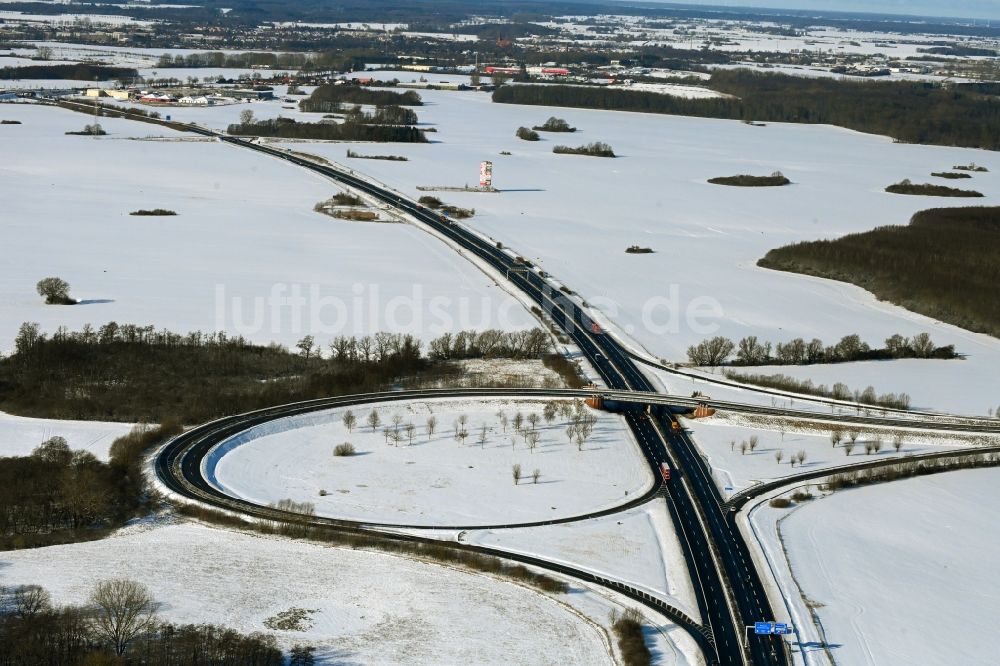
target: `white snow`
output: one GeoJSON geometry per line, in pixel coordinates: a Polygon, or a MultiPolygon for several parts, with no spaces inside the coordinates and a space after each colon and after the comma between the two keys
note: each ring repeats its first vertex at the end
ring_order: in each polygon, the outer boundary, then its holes
{"type": "Polygon", "coordinates": [[[700,616],[680,545],[663,499],[656,499],[646,504],[614,515],[573,523],[526,528],[476,530],[463,533],[461,541],[501,548],[507,551],[525,553],[570,564],[626,583],[653,594],[695,618],[700,616]]]}
{"type": "Polygon", "coordinates": [[[21,321],[37,321],[50,334],[61,324],[78,331],[86,322],[98,326],[109,321],[153,325],[179,331],[224,329],[257,341],[291,344],[310,333],[324,346],[335,335],[366,334],[382,330],[412,333],[425,341],[448,330],[498,328],[510,330],[534,326],[534,319],[516,300],[462,256],[422,230],[406,224],[371,224],[341,221],[312,211],[313,205],[340,191],[331,182],[276,160],[144,123],[100,118],[110,136],[98,139],[63,134],[93,121],[88,115],[25,104],[0,105],[2,118],[24,121],[22,125],[2,126],[5,155],[16,156],[0,165],[0,199],[4,200],[4,261],[0,271],[0,350],[9,350],[21,321]],[[53,274],[69,281],[72,295],[86,304],[74,306],[45,306],[35,291],[35,282],[53,274]],[[177,211],[176,217],[132,217],[129,211],[161,207],[177,211]],[[168,141],[131,141],[151,135],[167,137],[168,141]]]}
{"type": "Polygon", "coordinates": [[[82,604],[96,581],[119,576],[134,579],[148,586],[161,606],[161,617],[177,623],[219,623],[244,632],[265,631],[264,620],[292,607],[313,610],[309,631],[273,631],[283,649],[302,642],[318,647],[318,663],[423,664],[504,663],[516,655],[530,655],[531,664],[611,664],[604,632],[587,614],[604,623],[612,604],[583,589],[553,598],[496,578],[394,556],[244,534],[191,524],[178,524],[124,531],[115,536],[95,542],[0,553],[0,582],[5,585],[38,584],[49,590],[56,604],[82,604]],[[574,597],[586,598],[583,612],[573,609],[574,597]]]}
{"type": "MultiPolygon", "coordinates": [[[[833,663],[857,665],[906,664],[936,665],[986,663],[989,646],[998,639],[994,618],[1000,610],[1000,597],[993,593],[996,577],[995,550],[1000,526],[988,509],[1000,500],[997,468],[939,474],[843,491],[800,505],[790,513],[764,507],[752,515],[755,530],[766,541],[772,556],[781,557],[782,547],[776,542],[775,520],[785,514],[779,527],[795,579],[803,595],[816,604],[815,613],[822,625],[799,627],[804,650],[797,663],[831,664],[820,644],[825,636],[833,663]]],[[[800,596],[785,572],[783,583],[787,595],[800,596]]],[[[809,616],[798,599],[799,618],[809,616]]]]}
{"type": "Polygon", "coordinates": [[[0,412],[0,456],[27,456],[41,443],[56,435],[66,439],[70,448],[76,450],[86,450],[102,460],[107,460],[111,443],[117,438],[126,435],[132,428],[132,424],[92,421],[79,421],[31,418],[12,415],[4,412],[0,412]]]}
{"type": "MultiPolygon", "coordinates": [[[[309,150],[366,172],[414,197],[417,185],[476,183],[480,160],[491,159],[499,194],[442,193],[446,200],[478,211],[467,224],[515,248],[564,281],[656,356],[685,361],[688,346],[717,333],[736,339],[752,333],[775,343],[798,337],[819,337],[829,344],[852,332],[875,345],[896,332],[908,336],[927,331],[938,345],[952,344],[970,360],[942,363],[879,363],[877,381],[870,381],[858,364],[839,365],[829,371],[853,388],[873,383],[879,392],[910,393],[914,406],[984,415],[997,400],[991,389],[1000,364],[1000,340],[968,332],[881,302],[857,286],[766,270],[754,265],[769,249],[798,241],[834,237],[887,224],[904,224],[919,210],[947,204],[940,199],[886,194],[883,187],[904,178],[927,183],[931,172],[974,161],[991,169],[969,183],[987,196],[976,204],[994,205],[1000,197],[1000,159],[989,151],[903,144],[834,127],[772,123],[759,128],[732,121],[615,112],[492,104],[488,95],[470,92],[420,91],[426,105],[417,109],[422,122],[437,128],[430,145],[399,145],[392,152],[409,157],[408,163],[344,160],[344,144],[313,144],[309,150]],[[794,184],[781,188],[748,189],[709,185],[710,177],[742,173],[767,174],[780,169],[794,184]],[[513,137],[517,126],[537,124],[554,114],[582,130],[574,134],[544,135],[541,142],[523,142],[513,137]],[[608,141],[620,157],[615,160],[551,154],[552,145],[608,141]],[[623,250],[632,243],[654,248],[655,255],[628,255],[623,250]]],[[[379,72],[379,76],[410,80],[411,72],[379,72]]]]}
{"type": "Polygon", "coordinates": [[[206,476],[227,493],[265,504],[287,498],[315,503],[317,515],[366,521],[420,525],[509,524],[573,516],[617,505],[646,490],[653,483],[648,466],[619,416],[601,412],[592,436],[580,450],[565,437],[566,420],[560,417],[549,425],[541,417],[543,402],[524,400],[501,401],[439,400],[375,405],[382,423],[375,431],[366,423],[370,408],[352,409],[358,423],[350,434],[342,422],[344,408],[279,420],[248,430],[219,445],[205,463],[206,476]],[[538,414],[541,437],[533,453],[510,424],[504,434],[497,412],[502,409],[512,422],[516,413],[538,414]],[[456,420],[462,415],[468,416],[468,437],[463,445],[454,439],[456,420]],[[397,447],[382,432],[399,416],[402,440],[397,447]],[[332,448],[343,442],[353,443],[358,454],[335,458],[332,448]],[[433,414],[439,421],[433,438],[426,435],[426,419],[433,414]],[[512,475],[512,465],[521,464],[524,478],[515,486],[512,475]],[[413,442],[409,442],[404,430],[410,422],[416,427],[413,442]],[[488,429],[485,447],[478,442],[483,424],[488,429]],[[536,468],[541,474],[536,484],[530,476],[536,468]]]}
{"type": "Polygon", "coordinates": [[[830,444],[829,431],[820,433],[793,430],[790,426],[784,434],[776,427],[772,429],[755,428],[741,423],[739,417],[731,419],[718,416],[704,419],[685,419],[683,425],[692,432],[694,440],[714,471],[715,481],[725,497],[757,483],[779,479],[805,472],[848,464],[965,447],[970,446],[959,439],[949,440],[945,434],[939,439],[927,439],[922,432],[905,432],[903,445],[897,454],[893,446],[893,435],[871,429],[859,428],[861,434],[848,457],[842,443],[835,448],[830,444]],[[866,454],[865,444],[881,438],[882,446],[878,453],[866,454]],[[741,443],[757,435],[759,443],[755,450],[742,451],[741,443]],[[801,451],[807,455],[803,465],[791,464],[791,456],[801,451]],[[780,451],[784,456],[780,464],[774,457],[780,451]]]}

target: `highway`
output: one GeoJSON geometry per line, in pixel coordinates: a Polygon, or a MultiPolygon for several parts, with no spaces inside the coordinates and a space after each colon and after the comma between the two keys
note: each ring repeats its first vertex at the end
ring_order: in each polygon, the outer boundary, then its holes
{"type": "MultiPolygon", "coordinates": [[[[709,661],[729,665],[743,664],[766,665],[789,663],[781,638],[752,636],[744,643],[744,626],[775,617],[745,540],[736,525],[736,513],[730,511],[689,434],[674,427],[675,418],[669,409],[655,409],[649,417],[629,411],[624,416],[652,470],[657,474],[661,463],[667,463],[674,474],[666,489],[668,508],[677,529],[704,623],[714,640],[715,655],[706,655],[709,661]]],[[[632,353],[611,335],[603,334],[584,310],[556,287],[540,270],[511,251],[461,225],[365,178],[271,147],[197,128],[197,132],[217,137],[223,142],[257,151],[319,173],[410,215],[412,219],[495,270],[532,301],[574,341],[595,368],[610,391],[637,391],[653,394],[656,390],[636,365],[632,353]]],[[[755,412],[854,423],[901,425],[914,419],[827,414],[753,405],[755,412]]],[[[956,420],[949,427],[982,431],[984,426],[956,420]]],[[[708,401],[722,410],[747,407],[723,401],[708,401]]],[[[674,396],[662,400],[675,402],[674,396]]]]}
{"type": "MultiPolygon", "coordinates": [[[[651,468],[658,474],[661,462],[669,463],[677,479],[667,485],[667,503],[680,537],[704,622],[714,639],[716,655],[706,654],[707,660],[728,666],[749,663],[757,665],[786,664],[787,658],[771,639],[752,639],[745,648],[742,639],[744,624],[774,619],[761,580],[751,563],[748,547],[724,509],[712,478],[687,434],[672,430],[673,416],[656,409],[650,418],[630,412],[625,417],[651,468]]],[[[531,264],[459,224],[404,197],[356,175],[274,148],[191,125],[190,131],[217,138],[223,142],[278,158],[335,180],[410,215],[412,219],[495,270],[544,311],[579,347],[610,389],[655,392],[652,385],[617,341],[593,328],[594,323],[582,309],[560,291],[531,264]]]]}

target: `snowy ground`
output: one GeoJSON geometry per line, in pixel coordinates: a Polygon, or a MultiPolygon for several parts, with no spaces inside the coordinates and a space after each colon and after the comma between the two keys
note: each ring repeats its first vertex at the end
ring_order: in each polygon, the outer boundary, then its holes
{"type": "MultiPolygon", "coordinates": [[[[117,577],[133,578],[149,586],[165,619],[180,623],[218,622],[244,632],[267,631],[263,620],[294,607],[311,610],[311,628],[304,632],[273,631],[284,649],[298,643],[316,645],[321,664],[461,664],[466,663],[611,664],[607,633],[602,627],[613,604],[579,586],[571,594],[550,597],[495,578],[388,555],[243,534],[191,524],[177,524],[126,530],[111,538],[88,543],[0,553],[0,584],[40,584],[50,591],[56,604],[83,603],[96,580],[117,577]]],[[[689,663],[680,654],[667,663],[689,663]]]]}
{"type": "Polygon", "coordinates": [[[699,617],[697,604],[674,528],[663,499],[658,499],[619,514],[575,523],[527,528],[470,531],[462,534],[462,541],[501,548],[508,551],[527,553],[548,559],[568,563],[627,583],[656,595],[695,618],[699,617]]]}
{"type": "MultiPolygon", "coordinates": [[[[467,224],[517,249],[574,288],[656,356],[685,361],[687,346],[717,333],[736,339],[751,334],[776,343],[800,336],[832,342],[851,332],[876,345],[895,332],[910,336],[926,330],[939,345],[954,344],[969,360],[942,364],[880,362],[878,381],[871,381],[863,364],[838,365],[829,372],[852,387],[874,383],[879,392],[910,393],[915,407],[983,414],[998,401],[991,388],[1000,365],[1000,341],[953,327],[878,301],[862,289],[841,283],[759,269],[754,262],[771,248],[797,241],[839,236],[885,224],[905,224],[915,211],[948,204],[936,198],[889,195],[883,188],[904,178],[928,183],[931,172],[974,161],[992,170],[976,176],[970,185],[987,195],[980,203],[992,205],[1000,198],[1000,158],[988,151],[903,144],[834,127],[779,124],[755,127],[732,121],[596,111],[492,104],[488,95],[471,92],[420,91],[427,104],[417,110],[422,122],[437,128],[432,144],[393,146],[392,153],[410,157],[409,162],[347,161],[343,156],[350,144],[312,144],[309,150],[363,171],[415,197],[417,185],[460,185],[477,182],[479,160],[492,158],[498,194],[441,193],[446,200],[478,211],[467,224]],[[755,191],[709,185],[707,178],[740,173],[768,174],[779,169],[794,182],[789,187],[755,191]],[[517,126],[539,124],[553,114],[581,129],[573,135],[544,135],[540,142],[521,142],[512,135],[517,126]],[[609,142],[620,157],[613,160],[551,154],[554,143],[581,144],[597,140],[609,142]],[[631,256],[623,251],[631,243],[654,248],[655,254],[631,256]]],[[[379,72],[381,78],[417,79],[411,72],[379,72]]]]}
{"type": "Polygon", "coordinates": [[[34,448],[51,437],[60,436],[66,439],[71,449],[88,451],[102,460],[107,460],[111,443],[117,438],[128,433],[133,428],[131,424],[89,421],[76,421],[28,418],[0,412],[0,456],[28,456],[34,448]]]}
{"type": "Polygon", "coordinates": [[[343,222],[312,211],[313,205],[339,191],[329,181],[277,161],[209,141],[195,140],[140,141],[130,139],[155,135],[177,140],[183,136],[146,123],[101,118],[109,136],[100,139],[63,135],[93,121],[84,114],[24,104],[0,105],[0,117],[24,122],[2,127],[4,149],[16,157],[0,165],[0,197],[4,202],[4,261],[0,271],[0,350],[9,350],[20,322],[37,320],[48,333],[61,324],[77,330],[88,322],[96,326],[112,321],[154,325],[180,331],[225,329],[256,341],[292,344],[310,332],[324,345],[336,334],[366,334],[381,330],[408,332],[426,340],[451,329],[515,329],[533,326],[535,321],[518,302],[454,250],[411,225],[343,222]],[[45,306],[35,291],[35,282],[51,274],[69,280],[72,295],[85,303],[71,307],[45,306]],[[178,211],[176,217],[131,217],[129,211],[160,207],[178,211]]]}
{"type": "MultiPolygon", "coordinates": [[[[416,110],[425,126],[436,128],[431,144],[382,146],[378,151],[409,156],[409,162],[346,159],[346,149],[371,152],[371,145],[331,143],[289,143],[296,150],[318,154],[370,174],[410,195],[420,196],[417,185],[460,185],[477,182],[479,161],[492,158],[498,194],[441,193],[448,202],[477,209],[469,225],[514,247],[562,279],[655,356],[685,361],[687,346],[717,333],[736,339],[751,334],[775,343],[798,337],[819,337],[830,345],[845,334],[856,333],[873,345],[891,335],[929,332],[937,344],[954,344],[967,361],[912,361],[846,364],[795,370],[820,382],[842,381],[857,389],[873,384],[878,392],[909,393],[915,407],[983,415],[998,402],[992,389],[1000,361],[1000,341],[945,325],[878,301],[861,288],[826,280],[757,269],[755,261],[771,248],[797,241],[836,236],[885,224],[905,224],[915,211],[947,204],[938,198],[889,195],[882,188],[903,178],[926,183],[931,172],[974,161],[989,167],[990,173],[976,174],[969,186],[984,192],[987,206],[1000,197],[1000,161],[993,152],[905,144],[832,127],[774,124],[758,128],[731,121],[491,104],[487,94],[472,92],[420,91],[426,104],[416,110]],[[794,181],[790,187],[758,191],[708,185],[709,177],[746,172],[764,174],[780,169],[794,181]],[[541,123],[550,115],[562,116],[581,130],[573,135],[544,135],[541,142],[521,142],[512,135],[517,126],[541,123]],[[584,143],[607,140],[621,157],[611,160],[551,154],[552,143],[584,143]],[[628,255],[623,248],[635,243],[654,248],[655,255],[628,255]]],[[[305,115],[274,103],[200,109],[170,109],[173,117],[225,128],[243,108],[252,108],[257,116],[305,115]]],[[[381,71],[369,75],[418,81],[419,73],[381,71]]],[[[667,387],[678,391],[688,382],[667,378],[667,387]]],[[[429,82],[466,78],[429,75],[429,82]]],[[[304,178],[288,171],[299,185],[304,178]]]]}
{"type": "Polygon", "coordinates": [[[1000,598],[994,592],[996,587],[995,544],[1000,537],[999,524],[985,508],[1000,502],[997,468],[939,474],[838,492],[799,506],[790,512],[762,506],[750,513],[753,525],[772,558],[800,632],[796,639],[804,643],[795,663],[879,666],[897,664],[939,665],[989,663],[990,646],[999,638],[993,617],[1000,611],[1000,598]],[[789,572],[775,526],[777,520],[794,577],[789,572]],[[813,605],[817,623],[812,622],[803,597],[813,605]],[[959,636],[974,637],[967,640],[950,640],[959,636]]]}
{"type": "Polygon", "coordinates": [[[713,470],[716,483],[727,497],[758,482],[764,482],[811,471],[853,463],[966,447],[970,446],[960,438],[950,439],[946,436],[933,440],[918,432],[906,433],[900,452],[896,452],[893,446],[893,435],[884,432],[876,434],[872,429],[860,429],[862,433],[848,456],[842,443],[834,449],[829,438],[829,431],[818,433],[789,428],[784,432],[777,428],[765,429],[746,425],[738,418],[713,417],[704,419],[684,421],[684,426],[690,430],[696,443],[713,470]],[[882,446],[879,453],[866,454],[864,445],[881,438],[882,446]],[[758,437],[759,443],[755,449],[742,452],[741,443],[754,436],[758,437]],[[807,455],[804,464],[791,463],[792,456],[802,451],[807,455]],[[778,452],[784,455],[780,463],[775,459],[778,452]]]}
{"type": "Polygon", "coordinates": [[[517,413],[542,415],[542,401],[475,401],[441,400],[376,405],[382,424],[375,432],[366,422],[370,409],[352,409],[359,422],[350,434],[342,422],[344,408],[284,419],[251,429],[220,445],[205,463],[206,474],[220,489],[265,504],[286,498],[315,503],[317,515],[368,521],[422,525],[507,524],[577,515],[614,506],[646,490],[653,483],[647,464],[618,416],[601,412],[593,434],[580,451],[564,434],[568,422],[561,415],[550,425],[540,418],[537,428],[541,436],[535,451],[530,450],[521,436],[515,437],[512,422],[504,433],[497,413],[502,409],[511,422],[517,413]],[[400,416],[401,441],[397,447],[382,434],[385,427],[393,428],[393,417],[400,416]],[[468,416],[466,443],[455,441],[455,421],[462,415],[468,416]],[[352,442],[358,454],[348,457],[334,457],[333,447],[343,442],[352,442]],[[524,478],[515,486],[511,472],[514,464],[522,465],[524,478]],[[426,420],[433,415],[439,421],[435,434],[428,438],[426,420]],[[414,423],[414,437],[411,445],[403,429],[414,423]],[[483,447],[479,441],[482,425],[487,426],[487,441],[483,447]],[[537,483],[530,477],[536,468],[541,472],[537,483]]]}

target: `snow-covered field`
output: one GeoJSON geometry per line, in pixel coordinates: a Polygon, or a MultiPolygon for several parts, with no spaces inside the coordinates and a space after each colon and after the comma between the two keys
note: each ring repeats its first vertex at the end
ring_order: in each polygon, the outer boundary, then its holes
{"type": "Polygon", "coordinates": [[[526,553],[562,562],[622,581],[656,595],[695,618],[700,617],[697,604],[680,547],[663,498],[618,514],[574,523],[526,528],[469,531],[462,534],[462,541],[496,547],[509,551],[526,553]]]}
{"type": "MultiPolygon", "coordinates": [[[[515,248],[574,288],[656,356],[685,361],[688,346],[716,333],[736,339],[751,334],[776,343],[796,337],[818,337],[830,343],[851,332],[876,345],[895,332],[910,336],[926,330],[938,344],[953,344],[970,359],[962,363],[879,363],[877,381],[870,381],[863,364],[839,365],[827,371],[853,388],[873,383],[879,392],[910,393],[915,407],[983,414],[997,403],[993,380],[1000,366],[1000,341],[953,327],[878,301],[862,289],[837,282],[764,270],[754,264],[769,249],[796,241],[835,237],[885,224],[906,224],[913,212],[947,203],[935,198],[886,194],[883,187],[904,178],[928,183],[931,172],[973,162],[987,166],[991,173],[977,174],[970,184],[987,196],[978,202],[989,205],[1000,199],[1000,159],[989,151],[903,144],[834,127],[780,124],[757,127],[731,121],[585,110],[492,104],[488,95],[468,92],[420,91],[427,104],[417,110],[422,122],[437,129],[431,144],[394,146],[391,152],[409,157],[408,163],[345,160],[345,144],[312,144],[308,150],[357,168],[415,197],[417,185],[461,185],[477,181],[479,161],[491,158],[499,194],[441,193],[448,202],[477,209],[469,225],[515,248]],[[780,169],[794,184],[783,188],[749,190],[707,184],[710,177],[743,173],[767,174],[780,169]],[[517,126],[538,124],[555,114],[581,130],[573,135],[544,135],[540,142],[522,142],[513,137],[517,126]],[[551,154],[555,143],[577,144],[606,140],[620,157],[614,160],[551,154]],[[623,250],[632,243],[654,248],[655,254],[629,255],[623,250]]],[[[416,79],[411,72],[379,72],[384,78],[416,79]]]]}
{"type": "Polygon", "coordinates": [[[90,421],[76,421],[28,418],[0,412],[0,456],[28,456],[36,446],[54,436],[60,436],[66,439],[70,448],[76,450],[86,450],[102,460],[107,460],[109,456],[109,447],[115,439],[128,433],[132,428],[131,424],[90,421]]]}
{"type": "Polygon", "coordinates": [[[56,604],[83,603],[96,580],[120,577],[135,579],[149,586],[164,618],[177,623],[220,623],[244,632],[267,631],[264,620],[290,608],[311,610],[307,631],[273,631],[283,649],[296,644],[313,644],[321,664],[494,664],[507,663],[612,665],[605,625],[612,603],[585,589],[575,587],[572,594],[550,597],[502,580],[400,557],[256,536],[185,523],[124,530],[115,536],[95,542],[0,553],[0,582],[4,585],[39,584],[49,590],[56,604]]]}
{"type": "Polygon", "coordinates": [[[366,521],[422,525],[478,525],[520,523],[577,515],[623,503],[651,486],[652,478],[645,461],[619,416],[601,412],[592,434],[580,449],[564,434],[569,422],[561,416],[548,425],[541,416],[544,403],[537,401],[499,401],[439,400],[375,405],[381,424],[375,430],[367,424],[370,409],[352,409],[358,423],[350,433],[343,422],[344,408],[275,421],[249,430],[220,445],[205,462],[205,474],[220,488],[233,495],[268,504],[285,498],[315,503],[317,515],[366,521]],[[517,414],[537,414],[540,438],[533,452],[521,435],[515,435],[513,422],[517,414]],[[334,457],[334,446],[349,441],[358,452],[352,456],[334,457]],[[464,414],[468,436],[464,443],[455,440],[456,424],[464,414]],[[385,428],[392,430],[398,415],[401,440],[397,445],[383,433],[385,428]],[[511,468],[520,463],[524,477],[515,485],[511,468]],[[427,435],[427,419],[437,418],[435,434],[427,435]],[[498,414],[502,409],[510,422],[504,430],[498,414]],[[406,432],[408,423],[414,426],[412,444],[406,432]],[[480,440],[483,425],[487,428],[485,445],[480,440]],[[536,468],[541,473],[536,483],[532,476],[536,468]]]}
{"type": "Polygon", "coordinates": [[[969,445],[959,440],[950,440],[944,436],[939,439],[929,439],[916,432],[904,434],[903,444],[898,453],[894,450],[892,434],[859,428],[861,434],[848,456],[843,444],[833,447],[828,432],[821,433],[748,427],[737,419],[713,418],[683,421],[714,472],[716,482],[725,496],[740,491],[757,482],[765,482],[805,472],[848,464],[901,456],[960,448],[969,445]],[[880,452],[867,454],[864,445],[874,443],[876,439],[881,440],[880,452]],[[806,454],[804,464],[792,463],[792,456],[801,452],[806,454]],[[749,448],[749,441],[756,435],[759,444],[753,450],[749,448]],[[741,447],[742,442],[748,442],[748,449],[744,452],[741,447]],[[782,457],[780,463],[775,456],[780,453],[782,457]]]}
{"type": "Polygon", "coordinates": [[[21,321],[37,321],[50,334],[61,324],[76,330],[88,323],[98,326],[110,321],[167,327],[177,331],[226,329],[260,342],[292,344],[309,333],[325,346],[334,335],[392,330],[411,333],[425,340],[452,329],[529,328],[535,321],[518,302],[472,264],[438,240],[410,225],[346,222],[313,212],[313,205],[339,191],[327,180],[268,158],[143,123],[102,118],[108,137],[64,136],[92,121],[87,115],[24,104],[0,105],[0,117],[24,122],[2,127],[4,154],[17,157],[0,164],[0,198],[4,203],[4,261],[0,270],[0,349],[9,350],[21,321]],[[52,275],[67,279],[80,306],[45,306],[35,290],[37,280],[52,275]],[[132,217],[128,212],[159,207],[177,211],[175,217],[132,217]],[[153,135],[167,140],[131,140],[153,135]]]}
{"type": "Polygon", "coordinates": [[[780,531],[797,585],[789,578],[785,562],[778,562],[787,594],[795,597],[802,648],[796,663],[879,666],[901,664],[936,666],[991,663],[992,645],[999,639],[994,618],[1000,610],[1000,598],[996,590],[996,544],[1000,536],[1000,526],[989,509],[1000,501],[1000,469],[981,469],[939,474],[833,493],[827,497],[808,502],[790,512],[763,506],[751,515],[756,531],[766,542],[772,555],[784,560],[774,523],[781,516],[780,531]],[[820,624],[811,623],[800,594],[813,603],[820,624]]]}

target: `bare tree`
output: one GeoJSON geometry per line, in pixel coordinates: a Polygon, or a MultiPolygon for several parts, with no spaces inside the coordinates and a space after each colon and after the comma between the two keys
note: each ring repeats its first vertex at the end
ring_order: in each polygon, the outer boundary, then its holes
{"type": "Polygon", "coordinates": [[[855,446],[854,441],[850,441],[845,443],[843,447],[846,456],[850,456],[855,446]]]}
{"type": "Polygon", "coordinates": [[[872,442],[872,448],[874,453],[879,453],[883,446],[883,440],[879,437],[875,437],[872,442]]]}
{"type": "Polygon", "coordinates": [[[779,450],[775,452],[774,456],[777,463],[780,464],[784,456],[784,455],[783,451],[779,450]]]}
{"type": "Polygon", "coordinates": [[[398,429],[393,429],[389,431],[389,437],[392,441],[394,446],[398,446],[402,436],[398,429]]]}
{"type": "Polygon", "coordinates": [[[62,279],[57,277],[48,277],[39,281],[36,286],[37,291],[41,296],[45,297],[45,304],[65,305],[75,304],[77,302],[69,297],[69,291],[70,287],[69,283],[62,279]]]}
{"type": "Polygon", "coordinates": [[[894,437],[893,444],[894,448],[897,453],[899,453],[904,443],[903,435],[898,434],[894,437]]]}
{"type": "Polygon", "coordinates": [[[869,442],[865,442],[864,446],[866,454],[866,455],[870,455],[874,450],[874,443],[871,441],[867,441],[869,442]]]}
{"type": "Polygon", "coordinates": [[[371,412],[367,418],[367,422],[372,429],[373,434],[381,423],[381,419],[378,413],[374,408],[371,412]]]}
{"type": "Polygon", "coordinates": [[[486,424],[482,424],[479,436],[479,443],[483,449],[487,440],[487,428],[486,424]]]}
{"type": "Polygon", "coordinates": [[[465,427],[468,421],[468,416],[464,414],[460,414],[457,421],[461,429],[465,429],[465,427]]]}
{"type": "Polygon", "coordinates": [[[745,455],[746,452],[748,448],[748,443],[744,440],[740,442],[740,446],[741,454],[745,455]]]}
{"type": "Polygon", "coordinates": [[[403,419],[402,415],[397,413],[392,416],[392,422],[394,429],[398,429],[403,419]]]}
{"type": "Polygon", "coordinates": [[[518,485],[522,474],[522,469],[520,464],[514,464],[512,467],[512,474],[515,484],[518,485]]]}
{"type": "Polygon", "coordinates": [[[799,450],[795,455],[795,456],[800,467],[803,465],[807,458],[807,453],[803,450],[799,450]]]}
{"type": "Polygon", "coordinates": [[[456,435],[460,442],[460,443],[464,445],[464,443],[469,434],[468,431],[463,428],[456,435]]]}
{"type": "Polygon", "coordinates": [[[731,440],[731,451],[734,451],[736,443],[735,440],[731,440]]]}
{"type": "Polygon", "coordinates": [[[543,409],[543,418],[547,424],[551,424],[555,419],[557,415],[558,409],[557,403],[551,401],[546,403],[543,409]]]}
{"type": "Polygon", "coordinates": [[[530,425],[532,430],[536,429],[540,419],[539,414],[532,412],[527,416],[527,420],[530,425]]]}
{"type": "Polygon", "coordinates": [[[51,599],[49,593],[39,585],[23,585],[12,589],[10,602],[14,614],[22,618],[30,618],[51,608],[51,599]]]}
{"type": "Polygon", "coordinates": [[[499,419],[502,431],[505,435],[509,420],[506,414],[502,410],[498,412],[499,416],[499,419]]]}
{"type": "Polygon", "coordinates": [[[347,410],[344,414],[342,420],[345,427],[351,432],[356,423],[357,419],[351,410],[347,410]]]}
{"type": "Polygon", "coordinates": [[[831,443],[834,448],[843,441],[843,432],[838,428],[836,428],[831,431],[830,438],[831,443]]]}
{"type": "Polygon", "coordinates": [[[240,124],[244,126],[251,124],[254,120],[254,114],[252,110],[248,109],[245,109],[239,114],[240,124]]]}
{"type": "Polygon", "coordinates": [[[524,422],[524,415],[520,411],[516,412],[512,422],[514,428],[519,431],[522,427],[524,422]]]}
{"type": "Polygon", "coordinates": [[[438,422],[436,416],[430,415],[426,421],[426,425],[428,440],[433,436],[436,430],[438,422]]]}
{"type": "Polygon", "coordinates": [[[529,431],[526,435],[525,439],[528,446],[532,453],[537,445],[541,434],[536,431],[529,431]]]}
{"type": "Polygon", "coordinates": [[[126,579],[114,579],[99,582],[90,593],[90,603],[95,606],[94,625],[97,633],[111,643],[116,654],[120,656],[124,654],[129,644],[142,634],[151,630],[156,624],[156,608],[150,591],[142,583],[126,579]]]}
{"type": "Polygon", "coordinates": [[[574,424],[571,424],[566,427],[565,433],[570,442],[573,442],[577,434],[578,426],[574,424]]]}
{"type": "Polygon", "coordinates": [[[415,433],[415,427],[413,423],[408,423],[404,428],[404,430],[408,440],[408,445],[412,445],[413,438],[415,433]]]}
{"type": "Polygon", "coordinates": [[[860,431],[856,429],[853,429],[848,432],[848,438],[851,444],[856,444],[857,440],[861,435],[860,431]]]}
{"type": "Polygon", "coordinates": [[[537,484],[538,480],[540,476],[540,470],[536,468],[537,469],[534,469],[532,473],[532,477],[533,483],[537,484]]]}
{"type": "Polygon", "coordinates": [[[759,437],[756,435],[752,435],[749,440],[749,447],[752,453],[756,449],[759,444],[759,437]]]}

